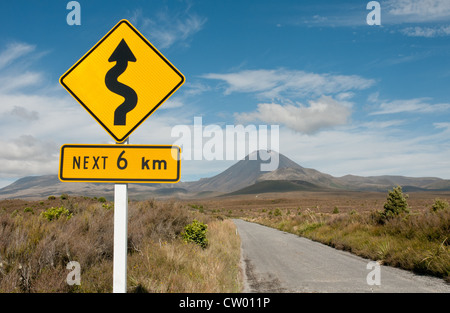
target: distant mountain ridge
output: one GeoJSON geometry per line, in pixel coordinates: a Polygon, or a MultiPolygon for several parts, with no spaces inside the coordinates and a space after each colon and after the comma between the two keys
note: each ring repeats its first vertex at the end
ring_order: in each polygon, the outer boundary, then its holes
{"type": "MultiPolygon", "coordinates": [[[[268,172],[262,171],[262,165],[271,161],[261,157],[261,150],[250,154],[224,171],[212,177],[206,178],[191,182],[181,182],[177,184],[129,184],[129,196],[136,199],[143,199],[151,197],[191,197],[212,196],[224,194],[232,195],[271,192],[343,190],[360,191],[386,191],[397,185],[401,185],[405,191],[450,191],[450,180],[432,177],[419,177],[391,176],[387,175],[366,177],[351,175],[337,177],[309,168],[304,168],[285,156],[274,151],[264,152],[264,156],[268,154],[272,158],[278,158],[278,169],[268,172]]],[[[40,198],[66,193],[76,195],[113,197],[114,183],[62,183],[56,175],[44,175],[42,176],[31,176],[22,178],[0,190],[0,199],[15,198],[40,198]]]]}

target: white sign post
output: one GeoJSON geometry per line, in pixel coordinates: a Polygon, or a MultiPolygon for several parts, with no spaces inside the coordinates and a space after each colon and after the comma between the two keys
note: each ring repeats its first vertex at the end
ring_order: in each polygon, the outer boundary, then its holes
{"type": "MultiPolygon", "coordinates": [[[[114,240],[113,263],[113,293],[127,293],[127,241],[128,207],[128,184],[115,184],[114,189],[114,240]]],[[[129,138],[124,142],[129,144],[129,138]]]]}

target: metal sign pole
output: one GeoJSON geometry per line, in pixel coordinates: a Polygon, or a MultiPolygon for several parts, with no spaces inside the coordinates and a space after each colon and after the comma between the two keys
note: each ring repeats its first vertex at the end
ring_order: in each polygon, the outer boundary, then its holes
{"type": "MultiPolygon", "coordinates": [[[[124,184],[115,184],[114,189],[114,241],[113,264],[113,293],[127,293],[127,235],[128,213],[128,184],[124,184]]],[[[128,144],[129,142],[129,138],[123,143],[128,144]]]]}

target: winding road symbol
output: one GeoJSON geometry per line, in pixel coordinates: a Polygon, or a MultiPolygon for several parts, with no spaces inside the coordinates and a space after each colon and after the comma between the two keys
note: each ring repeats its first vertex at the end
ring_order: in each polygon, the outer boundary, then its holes
{"type": "Polygon", "coordinates": [[[173,65],[127,20],[121,20],[60,78],[60,83],[118,143],[124,142],[130,135],[136,129],[151,115],[184,83],[185,79],[179,70],[173,65]]]}
{"type": "Polygon", "coordinates": [[[135,91],[130,87],[118,81],[118,77],[125,71],[128,66],[128,62],[136,62],[136,58],[123,38],[108,60],[110,62],[116,62],[115,66],[108,71],[105,77],[105,83],[108,89],[113,92],[124,97],[125,99],[123,103],[118,107],[116,109],[114,113],[114,125],[126,125],[126,114],[135,108],[138,100],[138,97],[135,91]]]}

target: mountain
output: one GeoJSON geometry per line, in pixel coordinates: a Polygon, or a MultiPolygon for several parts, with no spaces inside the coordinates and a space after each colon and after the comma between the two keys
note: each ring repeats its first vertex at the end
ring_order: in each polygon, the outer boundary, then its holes
{"type": "Polygon", "coordinates": [[[274,180],[304,180],[324,188],[330,188],[360,191],[385,191],[393,187],[398,185],[402,186],[405,191],[450,190],[450,180],[444,180],[439,178],[429,177],[419,177],[391,176],[387,175],[381,176],[373,176],[365,177],[352,175],[348,175],[341,177],[336,177],[322,173],[314,169],[310,169],[304,168],[300,170],[298,169],[286,168],[277,170],[261,175],[257,181],[274,180]]]}
{"type": "MultiPolygon", "coordinates": [[[[244,158],[223,172],[213,177],[200,179],[199,181],[189,183],[187,189],[194,191],[212,191],[231,192],[246,187],[255,183],[262,174],[267,173],[261,170],[262,165],[270,163],[269,161],[265,161],[266,154],[263,159],[261,151],[255,151],[244,158]]],[[[299,165],[285,156],[274,151],[271,151],[267,153],[270,158],[278,158],[278,169],[293,169],[302,170],[303,168],[299,165]]]]}
{"type": "MultiPolygon", "coordinates": [[[[209,178],[203,178],[197,181],[174,184],[129,184],[129,197],[135,199],[144,199],[152,197],[164,198],[177,197],[208,197],[222,195],[255,194],[269,192],[343,190],[361,191],[378,191],[385,192],[395,186],[401,185],[405,191],[450,191],[450,180],[431,177],[380,176],[372,176],[366,177],[351,175],[337,177],[309,168],[304,168],[285,156],[274,151],[255,151],[221,173],[209,178]],[[263,171],[264,167],[278,158],[278,168],[272,171],[263,171]]],[[[114,188],[113,183],[68,183],[59,181],[57,175],[23,177],[10,185],[0,189],[0,199],[15,198],[45,198],[52,194],[56,196],[66,193],[72,195],[113,198],[114,188]]]]}

